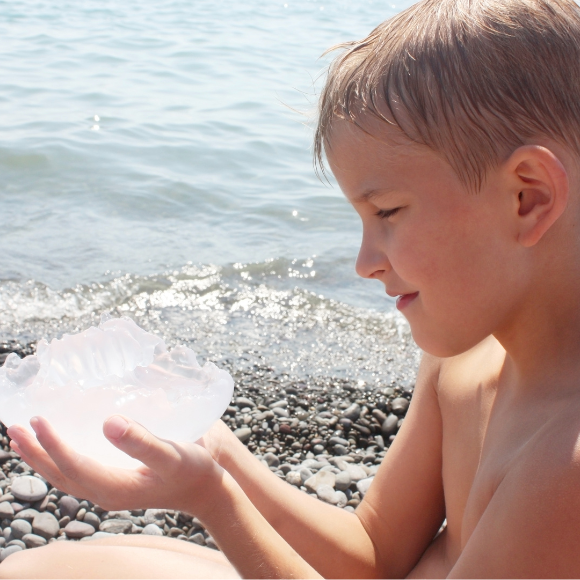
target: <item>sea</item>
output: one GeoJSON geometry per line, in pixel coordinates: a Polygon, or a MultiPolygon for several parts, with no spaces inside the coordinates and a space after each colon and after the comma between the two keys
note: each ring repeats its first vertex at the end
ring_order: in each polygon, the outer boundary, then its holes
{"type": "Polygon", "coordinates": [[[188,344],[202,357],[232,369],[266,367],[286,377],[307,382],[312,377],[340,377],[365,390],[397,384],[411,390],[420,354],[406,324],[379,282],[357,279],[354,266],[361,236],[360,222],[331,177],[322,180],[313,169],[312,142],[317,100],[331,56],[322,54],[337,43],[362,38],[380,23],[413,3],[407,0],[59,0],[0,0],[0,342],[33,343],[41,338],[51,339],[97,324],[102,312],[131,317],[148,330],[161,334],[169,345],[188,344]]]}

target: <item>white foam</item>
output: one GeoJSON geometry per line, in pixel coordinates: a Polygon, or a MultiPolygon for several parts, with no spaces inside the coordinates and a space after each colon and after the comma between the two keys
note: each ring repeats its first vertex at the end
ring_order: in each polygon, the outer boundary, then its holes
{"type": "Polygon", "coordinates": [[[234,384],[230,375],[210,362],[200,366],[193,351],[183,345],[169,351],[161,338],[142,329],[128,318],[115,319],[105,315],[98,326],[74,335],[65,335],[61,340],[39,341],[36,354],[21,359],[15,354],[9,355],[0,371],[0,420],[7,426],[18,424],[28,427],[31,416],[41,415],[49,420],[64,440],[80,452],[109,465],[128,468],[138,466],[139,462],[116,449],[102,434],[102,423],[112,414],[120,413],[137,421],[159,437],[175,441],[197,441],[224,412],[232,397],[234,384]]]}

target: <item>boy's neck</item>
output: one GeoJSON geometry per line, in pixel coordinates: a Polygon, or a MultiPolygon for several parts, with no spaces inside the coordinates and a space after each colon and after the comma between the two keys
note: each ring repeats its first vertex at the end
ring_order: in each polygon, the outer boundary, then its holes
{"type": "Polygon", "coordinates": [[[568,254],[567,259],[553,260],[550,269],[533,286],[533,292],[504,328],[493,334],[507,352],[507,362],[513,370],[511,383],[514,389],[531,393],[537,389],[543,392],[547,390],[551,392],[580,388],[580,309],[578,305],[580,294],[580,256],[572,260],[569,252],[560,252],[568,254]]]}

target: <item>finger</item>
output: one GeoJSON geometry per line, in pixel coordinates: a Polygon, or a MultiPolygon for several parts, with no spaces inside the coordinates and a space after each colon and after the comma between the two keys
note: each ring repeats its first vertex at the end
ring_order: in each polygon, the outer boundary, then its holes
{"type": "Polygon", "coordinates": [[[29,465],[36,471],[57,487],[62,487],[65,482],[57,466],[47,453],[39,444],[35,437],[22,427],[18,425],[12,425],[7,432],[11,439],[10,446],[29,465]]]}
{"type": "Polygon", "coordinates": [[[30,422],[39,442],[51,459],[59,472],[57,476],[69,487],[85,494],[89,493],[93,495],[100,485],[111,480],[112,475],[109,468],[90,458],[80,454],[61,440],[57,433],[47,420],[42,417],[33,417],[30,422]]]}
{"type": "Polygon", "coordinates": [[[103,431],[108,440],[123,452],[140,461],[157,473],[164,473],[168,475],[180,465],[181,455],[172,443],[157,438],[141,425],[134,421],[120,415],[115,415],[110,417],[104,422],[103,431]]]}

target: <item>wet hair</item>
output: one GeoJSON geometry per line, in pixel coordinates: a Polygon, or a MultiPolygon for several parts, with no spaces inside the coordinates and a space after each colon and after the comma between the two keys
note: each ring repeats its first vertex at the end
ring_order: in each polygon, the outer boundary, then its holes
{"type": "Polygon", "coordinates": [[[329,50],[344,49],[330,65],[326,82],[320,97],[314,148],[315,165],[324,172],[324,150],[330,148],[333,123],[336,119],[347,119],[369,133],[365,120],[371,115],[399,129],[413,142],[427,146],[445,157],[465,184],[476,190],[480,188],[489,169],[500,164],[518,147],[539,136],[553,139],[580,155],[580,7],[572,0],[423,0],[376,27],[364,40],[343,43],[329,50]]]}

